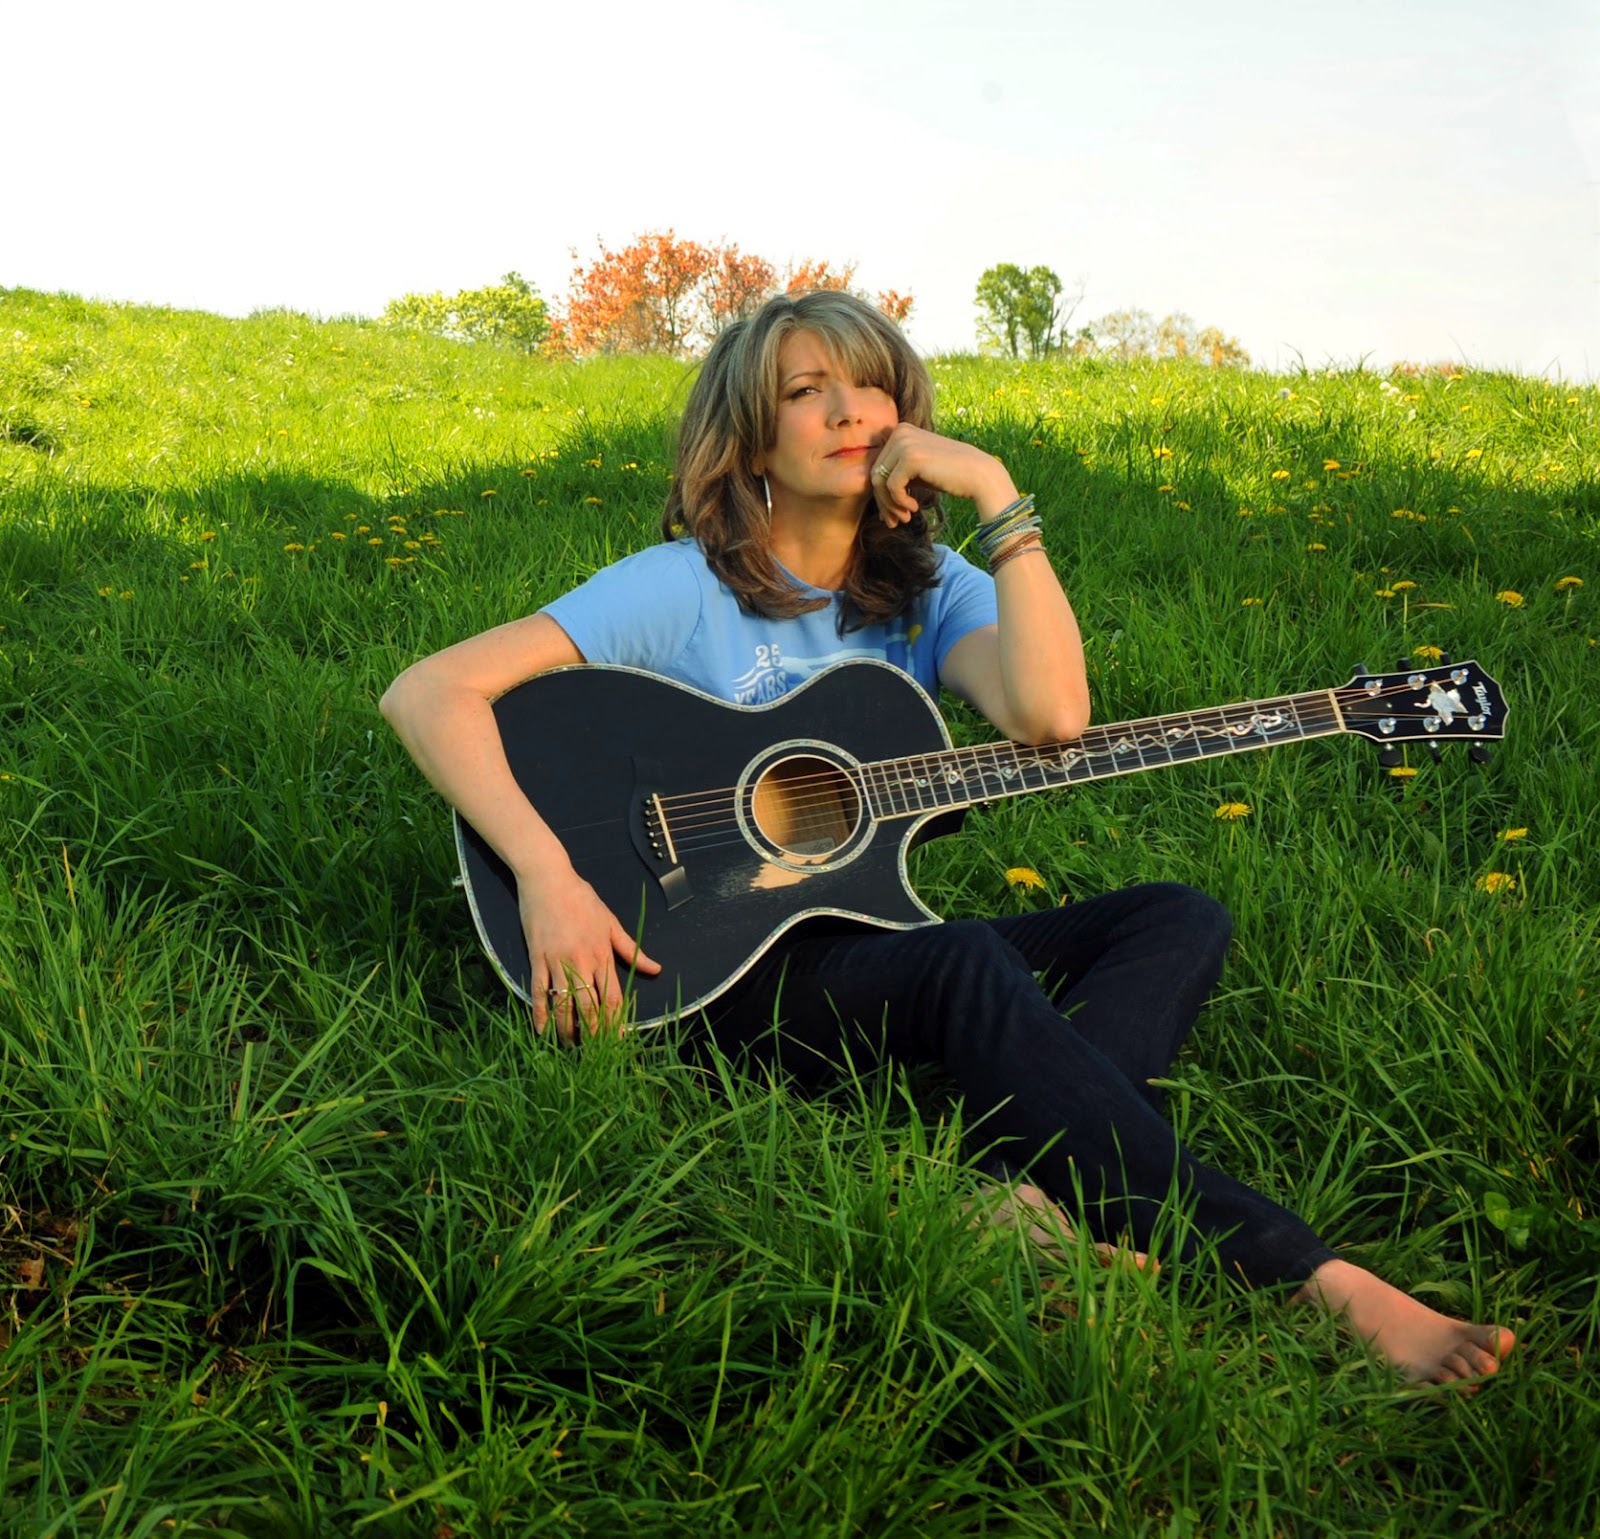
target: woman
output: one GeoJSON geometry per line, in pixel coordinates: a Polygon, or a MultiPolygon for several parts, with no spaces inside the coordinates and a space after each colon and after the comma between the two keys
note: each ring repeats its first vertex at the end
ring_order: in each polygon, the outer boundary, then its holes
{"type": "MultiPolygon", "coordinates": [[[[569,1040],[621,1006],[619,970],[660,971],[582,878],[510,774],[489,705],[504,690],[547,669],[589,661],[644,667],[739,704],[774,699],[843,656],[874,656],[971,702],[1003,735],[1025,744],[1074,738],[1089,722],[1088,688],[1077,623],[1040,539],[1039,522],[999,459],[932,431],[930,378],[898,330],[870,306],[838,292],[775,299],[716,339],[686,410],[661,544],[620,561],[545,608],[419,661],[390,686],[381,708],[426,775],[515,872],[532,967],[535,1026],[569,1040]],[[939,493],[972,500],[987,573],[933,541],[939,493]]],[[[1174,1182],[1225,1265],[1256,1285],[1298,1284],[1297,1297],[1334,1313],[1410,1381],[1445,1382],[1490,1374],[1514,1342],[1509,1330],[1448,1319],[1336,1255],[1300,1219],[1189,1155],[1166,1124],[1157,1088],[1219,973],[1230,921],[1210,898],[1174,884],[1153,884],[1022,917],[781,940],[708,1010],[701,1027],[725,1050],[817,1084],[864,1054],[944,1066],[984,1142],[979,1168],[1010,1184],[1021,1209],[1054,1220],[1054,1203],[1082,1189],[1089,1218],[1107,1240],[1126,1234],[1143,1251],[1174,1182]]]]}

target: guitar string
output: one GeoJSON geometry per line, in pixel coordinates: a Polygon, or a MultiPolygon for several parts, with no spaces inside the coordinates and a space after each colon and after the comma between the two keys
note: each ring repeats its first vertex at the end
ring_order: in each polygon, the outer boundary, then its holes
{"type": "MultiPolygon", "coordinates": [[[[871,762],[862,768],[880,772],[925,761],[957,762],[963,758],[987,753],[1027,755],[1037,759],[1064,753],[1092,756],[1112,751],[1118,743],[1148,727],[1186,719],[1185,733],[1210,724],[1199,719],[1212,718],[1225,731],[1231,725],[1223,719],[1223,712],[1249,710],[1260,716],[1262,707],[1294,706],[1316,700],[1330,692],[1313,692],[1307,696],[1288,696],[1119,722],[1089,729],[1079,739],[1053,744],[1027,745],[1005,740],[988,743],[931,749],[926,752],[871,762]]],[[[722,801],[739,790],[738,786],[725,786],[662,797],[662,808],[674,812],[693,811],[697,801],[722,801]]],[[[814,782],[834,783],[841,774],[853,772],[855,766],[831,766],[813,777],[799,776],[786,783],[792,788],[814,782]]],[[[1330,710],[1324,718],[1329,726],[1336,723],[1338,714],[1330,710]]],[[[805,745],[796,745],[796,757],[805,756],[805,745]]],[[[1167,747],[1152,743],[1148,747],[1167,747]]]]}
{"type": "MultiPolygon", "coordinates": [[[[1114,724],[1094,734],[1103,747],[1085,749],[1077,739],[1071,763],[1058,762],[1066,745],[1042,745],[1035,750],[1007,742],[941,750],[860,767],[838,767],[790,782],[788,791],[808,786],[821,788],[823,794],[785,796],[781,809],[793,824],[788,842],[809,836],[831,838],[837,848],[860,822],[860,802],[878,822],[955,808],[970,802],[1076,783],[1105,776],[1105,760],[1117,767],[1112,773],[1131,773],[1215,756],[1212,741],[1233,751],[1246,751],[1325,734],[1340,727],[1339,712],[1310,707],[1330,695],[1342,695],[1347,705],[1362,705],[1419,687],[1403,683],[1386,692],[1340,689],[1114,724]],[[1189,715],[1183,737],[1201,727],[1212,737],[1194,737],[1181,744],[1159,740],[1133,747],[1141,761],[1137,766],[1117,756],[1139,727],[1178,721],[1189,715]],[[966,766],[964,773],[874,784],[870,776],[896,764],[910,766],[919,761],[966,766]],[[1009,752],[1019,761],[1009,768],[1022,782],[979,788],[976,794],[939,802],[946,789],[969,790],[968,775],[997,773],[996,757],[1009,752]],[[1282,703],[1290,708],[1299,737],[1255,737],[1260,728],[1239,732],[1282,703]],[[1168,755],[1164,765],[1142,763],[1146,750],[1168,755]],[[1252,715],[1241,722],[1226,722],[1225,712],[1251,709],[1252,715]],[[1028,784],[1029,768],[1043,776],[1038,784],[1028,784]],[[842,798],[839,789],[847,782],[852,795],[842,798]],[[923,806],[923,795],[933,795],[934,806],[923,806]],[[1031,762],[1023,764],[1018,749],[1031,755],[1031,762]],[[1305,714],[1295,709],[1298,701],[1307,705],[1305,714]],[[1195,722],[1197,716],[1210,717],[1210,723],[1195,722]]],[[[675,846],[699,850],[740,838],[722,836],[737,827],[737,792],[731,787],[704,800],[698,810],[714,815],[697,820],[679,817],[672,824],[675,846]]],[[[1368,713],[1345,710],[1345,721],[1368,713]]]]}
{"type": "MultiPolygon", "coordinates": [[[[1329,695],[1342,700],[1344,721],[1371,716],[1373,703],[1414,690],[1418,685],[1400,684],[1375,693],[1346,687],[1131,720],[1093,729],[1071,743],[1029,746],[1007,741],[947,748],[856,766],[831,766],[811,776],[797,776],[785,783],[785,804],[803,809],[808,791],[816,789],[818,808],[836,804],[835,788],[845,779],[865,798],[939,793],[935,780],[952,785],[963,783],[971,772],[986,773],[981,758],[1012,755],[1012,775],[1035,769],[1047,775],[1070,774],[1082,763],[1128,751],[1166,753],[1169,765],[1214,756],[1214,746],[1244,746],[1259,728],[1241,734],[1237,729],[1285,706],[1297,718],[1291,729],[1304,737],[1339,728],[1340,713],[1328,706],[1329,695]],[[1187,743],[1172,742],[1173,732],[1141,744],[1133,741],[1143,729],[1185,720],[1181,733],[1187,743]],[[952,781],[947,773],[917,778],[891,778],[896,770],[962,765],[967,768],[952,781]],[[1226,714],[1248,710],[1252,715],[1230,723],[1226,714]],[[1183,759],[1171,757],[1175,752],[1187,752],[1183,759]]],[[[715,813],[718,823],[740,788],[730,786],[661,798],[674,835],[704,826],[694,814],[715,813]]],[[[929,809],[919,805],[891,815],[905,815],[929,809]]]]}

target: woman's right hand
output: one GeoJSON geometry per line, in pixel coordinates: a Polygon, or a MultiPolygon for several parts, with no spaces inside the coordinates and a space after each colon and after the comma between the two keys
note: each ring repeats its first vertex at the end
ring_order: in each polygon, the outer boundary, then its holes
{"type": "Polygon", "coordinates": [[[619,1015],[624,999],[617,964],[654,976],[661,965],[646,955],[588,883],[572,871],[561,879],[519,882],[519,907],[531,963],[530,989],[534,1027],[541,1035],[552,1021],[562,1042],[572,1044],[577,1038],[581,1023],[592,1032],[619,1015]]]}

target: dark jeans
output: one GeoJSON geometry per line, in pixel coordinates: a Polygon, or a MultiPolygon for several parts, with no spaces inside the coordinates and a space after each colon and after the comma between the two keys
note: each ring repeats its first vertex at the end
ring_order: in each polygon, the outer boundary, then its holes
{"type": "MultiPolygon", "coordinates": [[[[1196,1231],[1215,1241],[1220,1260],[1255,1285],[1301,1282],[1334,1254],[1301,1219],[1189,1154],[1163,1118],[1161,1092],[1148,1081],[1166,1075],[1221,967],[1232,929],[1227,910],[1205,895],[1178,884],[1149,884],[1028,915],[933,925],[913,931],[813,935],[779,943],[711,1011],[707,1028],[721,1050],[817,1088],[837,1078],[844,1061],[942,1065],[961,1093],[980,1167],[996,1175],[1022,1174],[1058,1199],[1070,1200],[1081,1183],[1089,1226],[1105,1239],[1128,1233],[1137,1248],[1148,1249],[1159,1216],[1173,1188],[1190,1207],[1196,1231]]],[[[1179,1254],[1197,1248],[1192,1234],[1179,1254]]]]}

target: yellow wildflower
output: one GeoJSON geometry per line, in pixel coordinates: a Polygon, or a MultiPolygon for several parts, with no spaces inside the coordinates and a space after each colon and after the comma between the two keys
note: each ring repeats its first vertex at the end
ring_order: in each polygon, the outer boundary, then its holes
{"type": "Polygon", "coordinates": [[[493,488],[483,490],[480,494],[481,497],[488,498],[496,496],[498,492],[493,488]]]}
{"type": "Polygon", "coordinates": [[[1314,542],[1306,545],[1306,550],[1312,552],[1322,552],[1326,550],[1326,545],[1322,543],[1314,542]]]}
{"type": "Polygon", "coordinates": [[[1415,777],[1418,772],[1414,767],[1406,766],[1396,766],[1389,769],[1388,773],[1393,778],[1409,779],[1415,777]]]}
{"type": "Polygon", "coordinates": [[[1421,645],[1413,649],[1413,655],[1422,659],[1432,661],[1438,661],[1444,656],[1441,648],[1431,645],[1421,645]]]}
{"type": "Polygon", "coordinates": [[[1241,600],[1241,607],[1250,607],[1262,605],[1263,601],[1260,597],[1248,597],[1241,600]]]}
{"type": "Polygon", "coordinates": [[[1285,469],[1279,469],[1271,472],[1271,479],[1278,481],[1290,479],[1291,473],[1285,469]]]}
{"type": "Polygon", "coordinates": [[[1513,590],[1503,590],[1495,595],[1496,599],[1510,607],[1522,607],[1525,601],[1523,595],[1513,590]]]}
{"type": "Polygon", "coordinates": [[[384,543],[382,538],[374,536],[366,542],[372,547],[379,547],[384,543]]]}
{"type": "Polygon", "coordinates": [[[1323,461],[1323,471],[1337,471],[1341,469],[1341,463],[1336,459],[1329,458],[1323,461]]]}
{"type": "Polygon", "coordinates": [[[1034,869],[1018,867],[1007,869],[1004,874],[1006,882],[1014,888],[1042,891],[1046,890],[1046,883],[1034,869]]]}
{"type": "Polygon", "coordinates": [[[1583,586],[1583,579],[1576,576],[1564,576],[1553,583],[1554,590],[1558,592],[1572,590],[1583,586]]]}
{"type": "Polygon", "coordinates": [[[298,542],[287,542],[283,548],[286,553],[299,553],[305,550],[304,545],[298,542]]]}
{"type": "Polygon", "coordinates": [[[1498,837],[1505,842],[1513,842],[1526,838],[1529,831],[1526,827],[1504,829],[1498,837]]]}
{"type": "Polygon", "coordinates": [[[1240,802],[1230,802],[1219,805],[1214,812],[1214,818],[1229,821],[1238,821],[1251,815],[1252,809],[1250,805],[1240,802]]]}
{"type": "Polygon", "coordinates": [[[1381,588],[1374,591],[1374,596],[1382,598],[1389,598],[1395,596],[1394,591],[1389,588],[1381,588]]]}
{"type": "Polygon", "coordinates": [[[1469,460],[1473,460],[1481,458],[1483,452],[1481,448],[1475,448],[1467,451],[1464,457],[1469,460]]]}
{"type": "Polygon", "coordinates": [[[1398,592],[1415,589],[1417,585],[1415,582],[1408,580],[1402,580],[1394,582],[1391,586],[1394,592],[1398,592]]]}
{"type": "Polygon", "coordinates": [[[215,531],[203,531],[199,538],[203,542],[213,542],[217,537],[215,531]]]}
{"type": "Polygon", "coordinates": [[[1169,447],[1164,445],[1154,446],[1152,451],[1153,455],[1156,459],[1168,459],[1172,457],[1174,451],[1169,447]]]}
{"type": "Polygon", "coordinates": [[[1478,878],[1475,884],[1478,889],[1491,894],[1516,890],[1516,878],[1507,873],[1496,871],[1488,871],[1478,878]]]}

